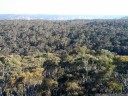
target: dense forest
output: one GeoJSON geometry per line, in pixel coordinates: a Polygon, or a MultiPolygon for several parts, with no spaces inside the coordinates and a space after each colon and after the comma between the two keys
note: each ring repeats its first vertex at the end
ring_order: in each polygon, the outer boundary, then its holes
{"type": "Polygon", "coordinates": [[[67,21],[59,20],[55,21],[45,20],[1,20],[0,23],[0,96],[90,96],[110,94],[128,94],[128,19],[121,19],[119,20],[65,20],[67,21]]]}

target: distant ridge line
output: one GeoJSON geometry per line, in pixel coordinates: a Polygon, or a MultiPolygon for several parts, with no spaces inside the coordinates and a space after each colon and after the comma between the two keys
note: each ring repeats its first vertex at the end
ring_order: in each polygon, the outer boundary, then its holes
{"type": "Polygon", "coordinates": [[[52,20],[67,20],[82,19],[120,19],[124,17],[128,17],[127,16],[123,16],[113,15],[54,15],[40,14],[0,14],[0,20],[12,20],[19,19],[28,20],[37,19],[52,20]]]}

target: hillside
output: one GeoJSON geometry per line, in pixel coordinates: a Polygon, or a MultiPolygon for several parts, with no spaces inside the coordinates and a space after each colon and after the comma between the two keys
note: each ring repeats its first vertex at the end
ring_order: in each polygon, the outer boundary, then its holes
{"type": "Polygon", "coordinates": [[[128,16],[125,16],[120,19],[128,19],[128,16]]]}
{"type": "Polygon", "coordinates": [[[110,94],[128,94],[128,79],[127,75],[128,65],[127,67],[128,61],[128,20],[121,19],[117,20],[85,20],[80,20],[26,20],[1,20],[0,23],[0,96],[86,96],[94,96],[97,94],[103,95],[110,94]]]}
{"type": "Polygon", "coordinates": [[[5,54],[16,53],[21,55],[30,54],[37,51],[38,52],[55,52],[63,50],[68,50],[72,48],[74,47],[72,46],[82,46],[84,45],[88,47],[86,48],[97,50],[102,49],[106,49],[121,55],[128,55],[128,28],[128,20],[87,20],[59,21],[47,21],[33,20],[29,21],[25,20],[8,21],[4,20],[6,21],[0,21],[0,46],[1,52],[5,54]]]}

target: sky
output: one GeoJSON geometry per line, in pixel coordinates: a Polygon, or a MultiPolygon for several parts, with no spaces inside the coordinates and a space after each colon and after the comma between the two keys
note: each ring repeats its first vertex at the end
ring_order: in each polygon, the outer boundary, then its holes
{"type": "Polygon", "coordinates": [[[63,15],[128,15],[128,0],[0,0],[0,14],[46,14],[63,15]]]}

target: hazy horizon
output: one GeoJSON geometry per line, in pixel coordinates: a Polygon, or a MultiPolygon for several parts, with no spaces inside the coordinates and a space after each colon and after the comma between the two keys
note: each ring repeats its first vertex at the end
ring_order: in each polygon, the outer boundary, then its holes
{"type": "Polygon", "coordinates": [[[54,20],[67,20],[82,19],[120,19],[126,16],[120,15],[63,15],[49,14],[51,15],[47,14],[0,14],[0,18],[1,20],[6,19],[29,19],[27,20],[34,19],[39,19],[54,20]]]}

